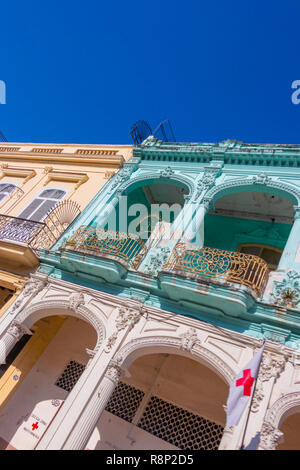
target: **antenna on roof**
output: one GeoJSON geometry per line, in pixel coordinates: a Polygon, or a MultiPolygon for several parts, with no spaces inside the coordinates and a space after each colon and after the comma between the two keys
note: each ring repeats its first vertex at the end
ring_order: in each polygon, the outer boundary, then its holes
{"type": "Polygon", "coordinates": [[[0,129],[0,141],[7,142],[8,142],[7,138],[5,136],[1,131],[0,129]]]}

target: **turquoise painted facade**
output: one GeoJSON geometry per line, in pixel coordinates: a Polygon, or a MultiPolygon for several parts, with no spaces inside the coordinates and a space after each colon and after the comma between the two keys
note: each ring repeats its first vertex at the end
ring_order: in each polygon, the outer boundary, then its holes
{"type": "MultiPolygon", "coordinates": [[[[192,317],[258,338],[265,338],[300,350],[300,147],[285,145],[266,145],[245,144],[230,140],[216,144],[163,143],[150,136],[144,143],[134,149],[133,158],[104,186],[51,250],[42,252],[40,271],[53,277],[125,298],[133,298],[175,314],[192,317]],[[150,210],[151,204],[163,204],[168,198],[169,204],[180,204],[180,214],[161,221],[166,222],[166,232],[144,245],[128,263],[120,258],[117,251],[111,253],[89,247],[87,237],[79,242],[75,235],[81,226],[109,229],[107,223],[114,208],[117,219],[115,231],[126,232],[136,216],[131,214],[125,223],[118,218],[127,211],[120,201],[122,196],[127,196],[127,207],[140,203],[150,210]],[[264,269],[260,288],[256,287],[258,280],[253,280],[259,269],[264,269]],[[181,243],[185,245],[173,266],[170,261],[177,254],[181,243]],[[253,255],[265,260],[260,264],[253,255]],[[211,248],[204,254],[203,247],[211,248]]],[[[93,239],[97,241],[97,231],[93,239]]]]}

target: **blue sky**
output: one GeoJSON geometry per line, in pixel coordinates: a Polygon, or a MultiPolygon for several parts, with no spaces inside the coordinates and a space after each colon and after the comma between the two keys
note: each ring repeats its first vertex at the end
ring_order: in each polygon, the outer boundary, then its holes
{"type": "Polygon", "coordinates": [[[300,143],[300,105],[291,104],[292,82],[300,78],[299,36],[300,3],[295,1],[275,2],[266,0],[212,1],[128,0],[109,2],[101,0],[63,0],[25,1],[12,0],[1,4],[1,41],[0,80],[5,81],[7,89],[7,104],[0,106],[0,128],[10,141],[74,143],[131,143],[129,132],[131,126],[137,119],[146,119],[154,128],[159,121],[167,118],[171,121],[177,141],[212,142],[233,138],[247,142],[300,143]]]}

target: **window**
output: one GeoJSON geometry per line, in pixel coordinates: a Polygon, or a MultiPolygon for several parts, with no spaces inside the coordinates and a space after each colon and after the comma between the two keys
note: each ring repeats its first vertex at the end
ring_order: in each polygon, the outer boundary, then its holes
{"type": "Polygon", "coordinates": [[[270,270],[275,270],[277,267],[281,258],[282,250],[278,248],[266,245],[258,244],[243,244],[238,247],[238,251],[242,253],[254,255],[259,257],[266,261],[268,265],[270,270]]]}
{"type": "Polygon", "coordinates": [[[18,187],[14,184],[10,183],[1,183],[0,186],[0,202],[7,198],[10,194],[14,192],[14,190],[18,187]]]}
{"type": "Polygon", "coordinates": [[[59,189],[46,189],[37,197],[20,213],[18,217],[25,219],[39,222],[43,221],[47,214],[58,202],[61,199],[66,195],[66,191],[59,189]]]}

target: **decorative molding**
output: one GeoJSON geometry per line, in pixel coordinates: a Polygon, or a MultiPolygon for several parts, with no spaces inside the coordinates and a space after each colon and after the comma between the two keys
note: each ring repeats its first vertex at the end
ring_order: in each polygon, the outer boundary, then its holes
{"type": "Polygon", "coordinates": [[[300,404],[300,391],[297,391],[282,395],[281,397],[277,399],[273,405],[268,409],[265,417],[265,421],[269,423],[275,428],[279,428],[281,425],[285,417],[286,416],[291,414],[290,410],[295,408],[295,413],[300,404]]]}
{"type": "Polygon", "coordinates": [[[54,171],[49,171],[48,176],[44,183],[44,187],[45,186],[51,181],[58,181],[73,182],[78,183],[75,185],[75,189],[78,189],[79,186],[86,182],[89,178],[87,174],[81,173],[62,172],[54,171]]]}
{"type": "MultiPolygon", "coordinates": [[[[127,368],[130,361],[130,356],[139,349],[143,349],[147,347],[151,348],[156,347],[161,347],[170,348],[178,352],[178,351],[182,350],[182,337],[164,336],[155,336],[153,337],[147,337],[135,338],[123,346],[114,356],[113,363],[121,367],[127,368]]],[[[217,355],[201,345],[198,342],[193,345],[190,352],[193,356],[194,361],[197,357],[202,361],[204,361],[211,365],[222,378],[229,384],[232,382],[237,373],[226,364],[221,357],[217,356],[217,355]]]]}
{"type": "Polygon", "coordinates": [[[75,312],[78,313],[79,308],[80,306],[85,304],[84,293],[82,292],[73,292],[75,293],[71,293],[69,297],[69,308],[75,312]]]}
{"type": "Polygon", "coordinates": [[[191,327],[186,332],[179,335],[182,338],[181,343],[181,349],[187,352],[193,353],[192,352],[192,350],[195,344],[200,342],[197,335],[196,329],[191,327]]]}
{"type": "Polygon", "coordinates": [[[116,342],[120,332],[129,326],[128,331],[130,331],[140,319],[142,315],[143,311],[142,305],[139,309],[131,309],[123,307],[118,307],[118,315],[115,321],[115,325],[116,331],[110,335],[107,340],[106,345],[104,351],[108,354],[116,342]]]}
{"type": "Polygon", "coordinates": [[[175,171],[169,166],[165,168],[159,172],[160,177],[163,178],[171,178],[175,173],[175,171]]]}
{"type": "Polygon", "coordinates": [[[31,278],[25,285],[23,290],[19,297],[17,299],[12,306],[10,310],[10,314],[13,314],[21,305],[26,298],[27,297],[31,295],[31,296],[35,296],[45,288],[48,282],[47,280],[40,280],[31,278]]]}
{"type": "Polygon", "coordinates": [[[15,177],[24,178],[24,180],[22,184],[23,185],[36,175],[36,171],[31,169],[10,168],[7,164],[2,164],[1,169],[0,181],[3,177],[7,176],[11,176],[15,177]]]}
{"type": "Polygon", "coordinates": [[[283,436],[283,433],[278,429],[268,422],[265,421],[262,426],[260,434],[260,438],[259,449],[264,450],[275,450],[277,446],[280,442],[283,436]]]}
{"type": "Polygon", "coordinates": [[[9,334],[15,338],[18,341],[24,334],[31,335],[33,334],[26,326],[21,323],[17,321],[13,321],[9,327],[8,326],[7,333],[9,334]]]}
{"type": "Polygon", "coordinates": [[[45,316],[62,314],[61,311],[66,311],[66,314],[72,315],[71,311],[75,317],[80,318],[88,322],[96,330],[98,338],[97,339],[97,343],[94,350],[98,350],[103,342],[105,335],[105,328],[103,323],[97,314],[81,303],[77,306],[76,311],[70,308],[70,299],[66,300],[42,300],[34,303],[30,303],[27,307],[21,310],[16,317],[16,321],[24,323],[29,327],[45,316]]]}
{"type": "Polygon", "coordinates": [[[268,381],[273,378],[276,380],[284,370],[287,361],[287,357],[283,356],[275,355],[269,352],[264,353],[259,372],[259,379],[263,382],[268,381]]]}
{"type": "Polygon", "coordinates": [[[213,186],[214,186],[216,178],[219,176],[222,170],[222,164],[212,161],[208,166],[204,167],[204,171],[202,176],[201,176],[200,180],[198,180],[196,188],[191,198],[192,202],[196,202],[200,197],[203,192],[203,191],[207,191],[213,186]]]}
{"type": "Polygon", "coordinates": [[[300,300],[300,276],[298,272],[294,270],[289,270],[286,274],[284,278],[280,281],[274,281],[273,284],[272,296],[274,303],[283,307],[290,308],[296,307],[300,300]]]}
{"type": "Polygon", "coordinates": [[[120,367],[113,363],[111,363],[108,367],[106,373],[105,372],[105,377],[109,379],[110,379],[116,386],[124,374],[125,373],[120,367]]]}
{"type": "MultiPolygon", "coordinates": [[[[153,181],[154,179],[158,184],[161,177],[160,173],[154,172],[143,172],[143,174],[129,179],[124,179],[124,180],[120,188],[121,193],[127,190],[130,186],[149,181],[149,180],[153,181]]],[[[174,173],[170,179],[175,182],[181,183],[184,187],[185,186],[189,193],[189,195],[193,193],[194,192],[195,184],[193,180],[189,178],[182,174],[174,173]]],[[[115,175],[119,175],[120,172],[115,175]]]]}
{"type": "Polygon", "coordinates": [[[218,194],[230,189],[239,188],[237,187],[253,186],[253,185],[257,186],[261,185],[262,187],[266,186],[275,189],[283,191],[290,194],[296,200],[296,204],[300,206],[300,189],[287,183],[280,181],[276,181],[272,178],[264,174],[256,177],[252,176],[242,179],[243,178],[233,179],[221,184],[216,186],[208,191],[205,196],[207,200],[212,204],[218,194]]]}
{"type": "Polygon", "coordinates": [[[167,247],[157,246],[159,247],[152,248],[147,257],[149,260],[143,269],[144,272],[153,276],[156,276],[161,267],[164,266],[169,256],[171,251],[171,247],[167,247]]]}

